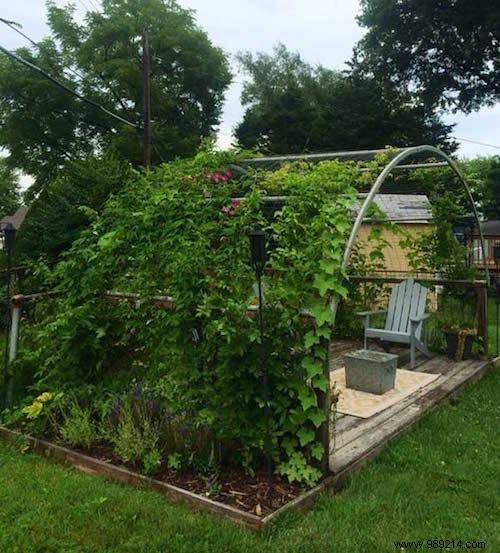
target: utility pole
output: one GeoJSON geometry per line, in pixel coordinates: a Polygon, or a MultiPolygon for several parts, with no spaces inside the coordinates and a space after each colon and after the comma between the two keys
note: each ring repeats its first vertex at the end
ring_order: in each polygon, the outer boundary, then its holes
{"type": "Polygon", "coordinates": [[[143,28],[142,41],[143,71],[143,156],[143,164],[146,168],[151,166],[151,147],[152,143],[151,136],[151,76],[150,59],[149,42],[147,28],[143,28]]]}

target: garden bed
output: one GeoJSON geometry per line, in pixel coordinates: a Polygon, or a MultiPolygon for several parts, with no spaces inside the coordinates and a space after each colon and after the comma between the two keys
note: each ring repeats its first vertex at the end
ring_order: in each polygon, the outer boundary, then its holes
{"type": "Polygon", "coordinates": [[[221,474],[217,481],[218,489],[208,497],[206,493],[207,483],[203,477],[191,473],[163,473],[154,478],[147,477],[124,466],[114,463],[110,452],[106,448],[96,449],[91,456],[80,450],[73,450],[51,442],[25,435],[15,430],[0,426],[0,436],[17,445],[24,451],[28,450],[42,454],[55,462],[70,464],[80,471],[90,474],[104,476],[110,479],[140,487],[144,486],[164,494],[172,501],[186,503],[196,509],[208,511],[228,518],[238,524],[257,530],[261,529],[283,510],[300,505],[303,502],[309,504],[311,498],[324,488],[321,484],[307,491],[301,485],[294,485],[279,477],[274,476],[274,494],[267,498],[267,475],[260,473],[252,477],[242,472],[236,471],[221,474]]]}

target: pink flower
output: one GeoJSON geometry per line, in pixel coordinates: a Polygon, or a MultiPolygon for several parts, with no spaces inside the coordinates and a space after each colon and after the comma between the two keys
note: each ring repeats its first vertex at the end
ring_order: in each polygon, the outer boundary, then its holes
{"type": "Polygon", "coordinates": [[[224,172],[218,171],[214,173],[208,173],[204,175],[213,182],[218,183],[223,182],[227,182],[233,175],[234,174],[230,171],[224,172]]]}

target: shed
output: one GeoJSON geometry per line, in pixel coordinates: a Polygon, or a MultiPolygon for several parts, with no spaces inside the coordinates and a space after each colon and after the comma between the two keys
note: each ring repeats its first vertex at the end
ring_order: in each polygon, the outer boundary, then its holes
{"type": "MultiPolygon", "coordinates": [[[[427,195],[411,194],[379,194],[375,196],[374,202],[389,221],[396,224],[403,230],[409,231],[413,236],[422,234],[431,230],[433,226],[432,219],[432,207],[427,195]]],[[[408,251],[400,245],[403,235],[387,229],[383,229],[382,238],[386,240],[388,244],[384,251],[385,259],[385,271],[393,276],[402,276],[410,270],[408,251]]],[[[368,253],[371,249],[369,237],[372,226],[381,220],[366,218],[360,229],[359,240],[363,245],[364,251],[368,253]]],[[[357,209],[361,209],[358,204],[357,209]]]]}

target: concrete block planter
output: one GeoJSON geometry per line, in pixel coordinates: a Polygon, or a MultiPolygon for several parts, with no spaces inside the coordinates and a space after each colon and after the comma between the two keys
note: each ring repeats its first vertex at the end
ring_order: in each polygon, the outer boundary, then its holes
{"type": "Polygon", "coordinates": [[[379,352],[368,350],[359,350],[344,355],[345,364],[346,386],[349,388],[361,391],[380,395],[394,388],[398,356],[393,354],[379,352]]]}

